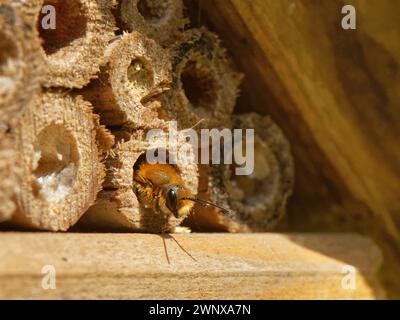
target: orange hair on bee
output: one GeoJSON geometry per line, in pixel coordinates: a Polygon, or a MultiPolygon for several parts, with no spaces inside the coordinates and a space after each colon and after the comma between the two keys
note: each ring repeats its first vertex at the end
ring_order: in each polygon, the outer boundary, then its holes
{"type": "Polygon", "coordinates": [[[153,209],[167,215],[172,214],[177,218],[185,217],[189,214],[193,207],[194,203],[198,203],[204,206],[212,206],[218,208],[223,212],[230,215],[230,211],[218,205],[205,200],[195,198],[184,186],[184,182],[180,176],[178,171],[173,165],[167,164],[150,164],[143,159],[139,159],[138,163],[134,168],[134,177],[133,179],[136,184],[136,188],[135,192],[139,200],[145,207],[153,209]]]}

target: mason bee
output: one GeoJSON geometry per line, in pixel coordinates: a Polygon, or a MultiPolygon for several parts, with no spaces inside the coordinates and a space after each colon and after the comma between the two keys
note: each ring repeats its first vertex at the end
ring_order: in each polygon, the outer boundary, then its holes
{"type": "Polygon", "coordinates": [[[140,157],[134,168],[133,183],[134,187],[134,191],[140,203],[144,208],[153,210],[153,211],[162,215],[167,218],[172,215],[177,218],[184,218],[193,210],[194,203],[198,203],[203,206],[212,206],[217,208],[226,213],[230,213],[227,209],[202,199],[195,198],[185,187],[176,167],[170,164],[151,164],[146,161],[145,157],[140,157]]]}

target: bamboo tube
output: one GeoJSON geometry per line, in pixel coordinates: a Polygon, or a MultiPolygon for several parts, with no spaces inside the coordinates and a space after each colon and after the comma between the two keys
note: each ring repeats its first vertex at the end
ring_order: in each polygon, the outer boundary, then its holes
{"type": "Polygon", "coordinates": [[[10,137],[4,133],[0,133],[0,178],[1,182],[0,187],[0,222],[6,221],[11,218],[11,216],[15,210],[14,196],[15,196],[17,189],[19,185],[18,175],[17,174],[18,172],[14,162],[16,155],[16,151],[13,143],[10,137]]]}
{"type": "Polygon", "coordinates": [[[18,14],[17,10],[11,5],[9,1],[1,1],[0,8],[0,131],[7,131],[10,126],[10,122],[21,112],[37,92],[40,86],[40,79],[42,72],[42,62],[40,58],[39,49],[40,45],[38,36],[36,31],[32,25],[22,20],[18,14]]]}
{"type": "Polygon", "coordinates": [[[111,10],[115,4],[115,0],[71,0],[67,1],[59,0],[30,0],[18,5],[25,16],[34,22],[38,29],[42,42],[41,54],[46,63],[47,72],[44,79],[44,86],[49,87],[83,88],[91,79],[96,77],[104,50],[110,40],[114,37],[115,23],[111,10]],[[55,26],[50,24],[54,20],[50,20],[54,7],[55,19],[55,26]]]}
{"type": "Polygon", "coordinates": [[[267,116],[263,117],[254,113],[234,115],[233,128],[245,129],[254,128],[255,132],[254,147],[254,172],[248,176],[234,174],[235,165],[216,165],[205,169],[202,173],[200,179],[201,183],[199,188],[206,197],[220,205],[227,206],[233,211],[231,216],[224,215],[218,210],[211,211],[198,208],[195,215],[185,223],[194,228],[217,230],[225,230],[233,232],[264,231],[272,229],[285,213],[287,199],[292,193],[294,178],[294,166],[289,144],[279,127],[267,116]]]}
{"type": "Polygon", "coordinates": [[[160,44],[164,46],[172,44],[178,37],[186,22],[183,16],[183,12],[184,6],[182,0],[122,0],[121,5],[120,16],[122,24],[123,24],[122,29],[126,29],[131,32],[136,31],[155,40],[160,44]]]}
{"type": "Polygon", "coordinates": [[[74,97],[64,93],[48,92],[42,94],[32,103],[18,122],[15,130],[18,148],[17,164],[21,169],[21,173],[24,178],[21,182],[21,189],[18,195],[18,201],[19,209],[11,221],[19,225],[49,230],[66,230],[76,222],[79,218],[95,200],[104,178],[104,166],[101,160],[102,154],[113,142],[113,137],[99,123],[98,116],[92,114],[92,106],[79,96],[74,97]]]}
{"type": "MultiPolygon", "coordinates": [[[[145,131],[141,130],[136,130],[132,132],[122,131],[115,133],[117,142],[111,153],[111,156],[106,159],[107,173],[104,185],[104,190],[100,193],[97,201],[82,218],[79,224],[80,227],[94,229],[136,231],[158,233],[168,231],[175,231],[176,227],[182,222],[183,218],[169,217],[167,220],[158,213],[145,209],[139,202],[133,190],[133,177],[134,167],[140,157],[144,155],[146,151],[150,146],[149,142],[145,138],[145,131]]],[[[185,164],[178,159],[176,166],[186,187],[193,195],[197,194],[198,179],[197,166],[195,163],[185,164]]],[[[159,147],[165,148],[166,144],[160,141],[159,147]]],[[[169,150],[168,143],[166,149],[169,150]]],[[[191,154],[185,157],[191,157],[191,154]]]]}
{"type": "Polygon", "coordinates": [[[109,45],[105,53],[105,63],[101,70],[99,77],[82,90],[82,95],[93,104],[100,115],[102,123],[111,126],[124,126],[146,127],[150,124],[158,126],[162,121],[156,124],[153,119],[157,119],[157,109],[159,105],[154,103],[144,106],[144,98],[156,94],[166,85],[170,82],[170,65],[166,52],[152,40],[147,38],[139,33],[134,32],[129,34],[125,33],[109,45]]]}
{"type": "Polygon", "coordinates": [[[184,33],[180,40],[171,47],[170,52],[172,63],[172,79],[171,90],[164,95],[164,102],[166,114],[168,119],[178,119],[181,129],[191,127],[203,119],[198,128],[215,128],[230,127],[231,117],[239,91],[239,87],[242,77],[240,73],[236,72],[227,57],[225,49],[221,46],[220,41],[216,35],[202,28],[190,30],[184,33]]]}

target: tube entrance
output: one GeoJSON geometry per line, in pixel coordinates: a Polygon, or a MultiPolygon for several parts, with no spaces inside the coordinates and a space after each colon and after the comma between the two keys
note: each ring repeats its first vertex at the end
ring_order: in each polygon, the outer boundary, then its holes
{"type": "Polygon", "coordinates": [[[35,196],[40,197],[50,202],[56,202],[62,199],[69,194],[73,186],[76,176],[79,163],[79,155],[75,139],[68,130],[62,126],[53,123],[41,131],[34,146],[35,152],[36,168],[33,172],[36,178],[32,186],[35,196]]]}
{"type": "Polygon", "coordinates": [[[43,4],[42,8],[49,6],[47,11],[44,10],[45,13],[40,13],[37,24],[39,34],[43,41],[42,47],[47,55],[52,55],[61,49],[70,45],[75,40],[85,36],[88,21],[84,7],[79,0],[71,0],[67,1],[59,0],[46,0],[43,4]],[[47,27],[51,26],[50,19],[55,19],[55,24],[54,29],[47,27]]]}

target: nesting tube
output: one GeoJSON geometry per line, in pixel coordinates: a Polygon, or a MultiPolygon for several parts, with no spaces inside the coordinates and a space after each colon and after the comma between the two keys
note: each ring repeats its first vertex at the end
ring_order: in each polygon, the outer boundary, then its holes
{"type": "MultiPolygon", "coordinates": [[[[158,233],[169,231],[173,232],[177,228],[185,217],[177,218],[171,216],[166,219],[158,213],[144,208],[144,205],[139,202],[133,188],[133,181],[134,167],[145,155],[150,146],[157,148],[157,144],[149,144],[144,130],[135,130],[131,132],[123,131],[115,133],[117,142],[106,161],[107,173],[102,192],[100,192],[97,202],[82,218],[79,225],[84,228],[110,230],[117,230],[134,231],[158,233]]],[[[183,161],[177,161],[175,166],[181,177],[184,182],[184,186],[194,195],[197,193],[198,181],[197,165],[193,162],[184,164],[183,161]]],[[[165,148],[169,152],[169,146],[162,142],[158,147],[165,148]]]]}
{"type": "Polygon", "coordinates": [[[18,11],[7,1],[0,3],[0,131],[4,132],[8,130],[12,122],[28,104],[40,87],[40,82],[43,69],[43,65],[39,51],[40,45],[39,39],[36,30],[33,25],[26,22],[21,18],[18,11]]]}
{"type": "Polygon", "coordinates": [[[122,23],[121,28],[130,32],[135,31],[139,32],[146,36],[155,40],[160,44],[164,46],[172,44],[178,37],[186,22],[183,15],[184,6],[182,0],[121,0],[120,19],[122,23]]]}
{"type": "Polygon", "coordinates": [[[16,208],[14,200],[15,195],[17,191],[19,184],[19,180],[18,169],[15,164],[15,158],[17,154],[14,143],[9,135],[4,133],[0,133],[0,178],[1,182],[0,187],[0,222],[10,219],[16,208]]]}
{"type": "Polygon", "coordinates": [[[46,73],[44,79],[44,86],[52,87],[80,88],[87,84],[91,79],[96,77],[104,51],[109,41],[114,37],[115,21],[111,11],[115,1],[103,0],[29,0],[17,5],[23,14],[34,23],[42,40],[41,54],[46,63],[46,73]]]}
{"type": "Polygon", "coordinates": [[[238,115],[234,116],[234,128],[245,129],[254,128],[255,132],[254,147],[254,170],[252,174],[248,175],[235,175],[232,167],[225,166],[223,179],[229,198],[229,203],[231,208],[238,213],[239,221],[245,224],[255,231],[271,230],[285,214],[287,200],[292,192],[294,181],[294,162],[290,149],[290,145],[280,128],[267,116],[263,117],[255,113],[248,114],[238,115]]]}
{"type": "Polygon", "coordinates": [[[254,171],[249,175],[235,175],[237,165],[217,165],[209,167],[200,177],[200,181],[205,180],[200,185],[199,189],[218,204],[227,205],[231,212],[230,216],[217,211],[213,213],[197,210],[196,215],[187,222],[189,226],[239,232],[244,231],[264,231],[271,230],[284,215],[287,201],[292,192],[294,180],[294,164],[289,143],[280,129],[268,116],[263,116],[253,113],[234,115],[233,120],[233,127],[237,129],[254,129],[254,148],[250,148],[254,151],[254,171]],[[225,200],[221,204],[221,199],[225,200]]]}
{"type": "Polygon", "coordinates": [[[189,30],[183,34],[179,41],[174,44],[170,49],[172,64],[172,77],[171,90],[165,94],[163,104],[166,112],[164,116],[168,119],[177,119],[181,129],[190,128],[199,122],[198,128],[221,128],[230,127],[232,114],[239,91],[242,75],[234,70],[232,63],[228,60],[225,49],[221,46],[220,41],[216,35],[202,28],[189,30]]]}
{"type": "Polygon", "coordinates": [[[209,165],[201,164],[199,167],[199,175],[198,198],[203,199],[226,209],[228,212],[222,212],[218,207],[205,207],[198,204],[195,204],[193,211],[182,224],[196,231],[205,232],[227,232],[249,232],[250,228],[245,224],[241,223],[236,212],[230,208],[229,198],[224,181],[224,166],[220,165],[209,165]]]}
{"type": "Polygon", "coordinates": [[[82,90],[82,95],[93,104],[100,115],[102,123],[110,126],[147,127],[151,125],[157,127],[162,121],[157,121],[159,103],[146,103],[146,98],[161,93],[170,81],[170,64],[165,51],[154,41],[136,32],[131,33],[125,33],[109,45],[105,53],[105,63],[102,67],[99,77],[82,90]]]}
{"type": "Polygon", "coordinates": [[[20,168],[23,178],[20,185],[20,190],[17,196],[19,208],[13,217],[12,222],[23,226],[54,231],[61,230],[66,230],[75,223],[86,210],[95,202],[96,196],[101,187],[105,175],[102,155],[107,147],[113,145],[113,137],[99,123],[98,116],[93,115],[90,103],[84,100],[79,96],[74,97],[65,93],[53,92],[46,92],[37,97],[25,112],[19,121],[15,129],[18,151],[16,165],[20,168]]]}

